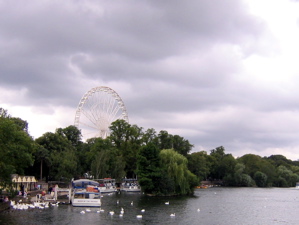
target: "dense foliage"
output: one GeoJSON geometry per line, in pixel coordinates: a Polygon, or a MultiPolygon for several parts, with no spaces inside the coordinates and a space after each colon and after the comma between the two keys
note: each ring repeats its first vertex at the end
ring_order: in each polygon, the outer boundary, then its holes
{"type": "Polygon", "coordinates": [[[10,175],[14,173],[22,175],[33,175],[42,180],[63,180],[68,181],[72,178],[88,177],[99,178],[111,177],[116,179],[120,182],[123,177],[132,178],[138,177],[144,192],[157,195],[176,195],[189,194],[193,192],[193,187],[198,185],[202,180],[218,181],[223,185],[230,186],[287,187],[294,186],[299,180],[299,162],[290,160],[281,155],[272,155],[268,157],[261,157],[257,155],[248,154],[236,159],[230,154],[225,153],[225,148],[221,146],[211,150],[209,154],[205,151],[191,153],[193,145],[189,141],[178,135],[173,135],[164,130],[158,133],[153,129],[146,130],[136,125],[132,125],[122,120],[117,120],[111,124],[111,134],[107,139],[97,138],[92,138],[83,143],[80,131],[74,126],[69,126],[65,128],[58,128],[54,133],[48,132],[34,140],[28,133],[28,123],[19,118],[15,118],[8,115],[6,110],[0,108],[0,179],[2,187],[10,184],[10,175]]]}

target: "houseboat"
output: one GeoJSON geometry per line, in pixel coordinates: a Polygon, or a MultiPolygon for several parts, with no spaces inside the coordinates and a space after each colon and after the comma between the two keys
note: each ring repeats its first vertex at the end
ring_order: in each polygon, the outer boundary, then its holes
{"type": "Polygon", "coordinates": [[[130,179],[124,178],[126,179],[123,179],[120,189],[121,191],[132,192],[140,192],[141,190],[141,188],[139,184],[137,179],[130,179]]]}
{"type": "Polygon", "coordinates": [[[117,190],[116,183],[115,179],[109,178],[106,178],[102,179],[96,179],[95,181],[99,182],[99,189],[101,193],[109,193],[116,192],[117,190]]]}
{"type": "Polygon", "coordinates": [[[80,207],[100,207],[101,205],[101,193],[99,187],[99,183],[95,181],[86,179],[78,179],[80,180],[76,180],[72,181],[72,193],[71,202],[73,206],[80,207]]]}

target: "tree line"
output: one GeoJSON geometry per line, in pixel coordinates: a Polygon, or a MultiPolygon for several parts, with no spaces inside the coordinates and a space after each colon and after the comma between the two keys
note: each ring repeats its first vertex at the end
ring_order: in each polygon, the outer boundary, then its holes
{"type": "Polygon", "coordinates": [[[114,178],[120,182],[122,178],[138,178],[144,192],[149,194],[160,195],[177,195],[192,194],[194,186],[199,185],[202,180],[220,180],[224,186],[293,187],[299,179],[299,162],[290,160],[282,155],[272,155],[268,157],[262,157],[252,154],[247,154],[236,159],[230,154],[226,154],[223,146],[210,150],[209,155],[206,151],[192,152],[193,145],[186,139],[178,135],[173,135],[164,130],[157,133],[153,128],[145,130],[137,125],[132,125],[123,120],[114,121],[110,127],[111,135],[105,139],[99,138],[93,138],[83,141],[80,130],[74,126],[59,128],[54,132],[47,132],[34,140],[28,133],[28,123],[20,118],[16,118],[9,115],[6,110],[0,108],[0,187],[11,186],[11,174],[30,175],[48,181],[69,181],[73,178],[77,179],[82,177],[99,179],[109,177],[114,178]]]}

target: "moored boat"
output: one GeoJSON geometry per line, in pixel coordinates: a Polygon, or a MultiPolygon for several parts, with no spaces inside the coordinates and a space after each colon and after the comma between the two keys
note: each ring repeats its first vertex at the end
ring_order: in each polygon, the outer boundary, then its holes
{"type": "Polygon", "coordinates": [[[72,196],[71,201],[73,206],[84,207],[100,207],[101,205],[101,193],[99,189],[99,183],[95,181],[86,179],[78,179],[80,180],[76,180],[72,181],[72,196]]]}
{"type": "Polygon", "coordinates": [[[99,189],[101,193],[109,193],[116,192],[117,190],[115,179],[109,178],[105,178],[103,179],[96,179],[95,181],[99,182],[99,189]]]}
{"type": "Polygon", "coordinates": [[[124,178],[126,179],[123,179],[120,189],[121,191],[132,192],[140,192],[141,190],[141,188],[139,184],[137,179],[130,179],[124,178]]]}

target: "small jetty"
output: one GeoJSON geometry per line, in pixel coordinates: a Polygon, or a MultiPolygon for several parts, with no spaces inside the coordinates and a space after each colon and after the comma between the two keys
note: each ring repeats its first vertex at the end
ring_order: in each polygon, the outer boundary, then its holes
{"type": "Polygon", "coordinates": [[[66,188],[61,188],[57,185],[56,184],[52,191],[44,194],[40,191],[36,192],[38,193],[32,193],[34,194],[29,196],[31,196],[30,199],[31,202],[49,202],[54,203],[59,202],[65,204],[70,204],[71,196],[71,191],[72,189],[70,187],[66,188]]]}

